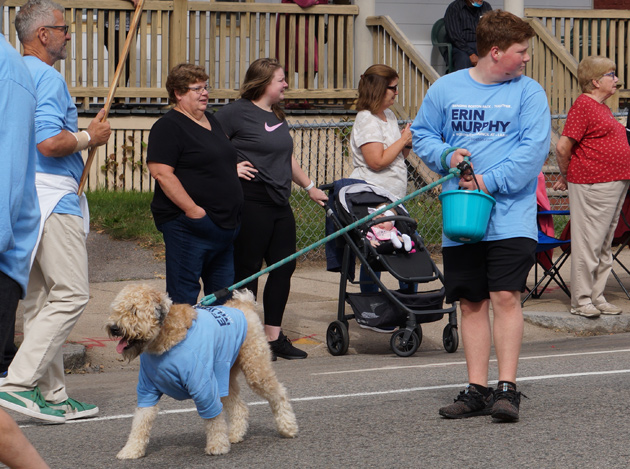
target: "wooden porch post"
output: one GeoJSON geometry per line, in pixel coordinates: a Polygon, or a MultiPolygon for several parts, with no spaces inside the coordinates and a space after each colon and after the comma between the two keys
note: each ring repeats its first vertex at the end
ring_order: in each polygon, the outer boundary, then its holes
{"type": "Polygon", "coordinates": [[[169,30],[170,28],[169,59],[168,70],[180,63],[186,61],[187,29],[188,0],[173,0],[173,11],[170,20],[169,30]]]}
{"type": "Polygon", "coordinates": [[[355,60],[354,75],[354,83],[358,84],[361,75],[369,66],[373,64],[373,43],[372,34],[366,24],[366,19],[371,16],[375,16],[375,0],[355,0],[355,5],[359,6],[359,12],[355,22],[354,49],[355,60]]]}

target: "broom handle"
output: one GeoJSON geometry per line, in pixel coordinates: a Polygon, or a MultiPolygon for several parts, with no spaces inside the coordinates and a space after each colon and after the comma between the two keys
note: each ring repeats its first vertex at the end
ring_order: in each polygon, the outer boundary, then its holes
{"type": "MultiPolygon", "coordinates": [[[[130,29],[126,37],[122,53],[119,59],[115,72],[114,77],[109,89],[104,108],[105,112],[102,118],[101,123],[107,119],[123,68],[125,62],[128,56],[132,39],[135,39],[135,34],[143,8],[144,0],[139,0],[136,7],[135,12],[130,25],[130,29]]],[[[81,177],[77,194],[82,195],[87,180],[88,174],[96,153],[97,147],[93,145],[90,149],[81,177]]],[[[121,25],[122,28],[122,20],[121,25]]]]}

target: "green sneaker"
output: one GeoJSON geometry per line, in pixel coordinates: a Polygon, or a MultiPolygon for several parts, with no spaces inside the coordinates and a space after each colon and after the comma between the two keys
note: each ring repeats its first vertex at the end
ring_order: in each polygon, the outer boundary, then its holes
{"type": "Polygon", "coordinates": [[[62,410],[56,410],[48,406],[41,393],[38,387],[30,391],[14,392],[9,391],[5,392],[0,392],[0,406],[41,420],[58,423],[63,423],[67,420],[62,410]]]}
{"type": "Polygon", "coordinates": [[[50,408],[57,410],[61,412],[65,412],[65,416],[66,420],[71,420],[89,417],[96,415],[100,410],[97,406],[80,402],[70,398],[57,404],[47,403],[50,408]]]}

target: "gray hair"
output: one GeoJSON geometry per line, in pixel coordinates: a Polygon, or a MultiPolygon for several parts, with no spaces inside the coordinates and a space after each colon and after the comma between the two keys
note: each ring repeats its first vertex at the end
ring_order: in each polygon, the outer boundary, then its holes
{"type": "Polygon", "coordinates": [[[65,10],[63,6],[51,0],[29,0],[26,4],[22,6],[16,15],[15,24],[19,39],[21,43],[34,39],[37,31],[40,27],[54,22],[54,10],[60,11],[63,14],[65,10]]]}

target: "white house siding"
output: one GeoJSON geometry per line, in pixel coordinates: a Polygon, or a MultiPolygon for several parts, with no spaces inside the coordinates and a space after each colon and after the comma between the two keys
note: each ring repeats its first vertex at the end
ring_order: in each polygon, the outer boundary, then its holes
{"type": "MultiPolygon", "coordinates": [[[[444,61],[438,52],[433,49],[431,42],[431,28],[435,21],[442,17],[451,0],[375,0],[375,15],[389,15],[425,59],[429,60],[432,65],[438,72],[442,73],[444,68],[444,61]]],[[[592,9],[592,0],[545,0],[524,0],[524,8],[592,9]]],[[[494,9],[503,8],[503,1],[489,1],[494,9]]]]}

